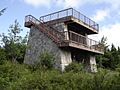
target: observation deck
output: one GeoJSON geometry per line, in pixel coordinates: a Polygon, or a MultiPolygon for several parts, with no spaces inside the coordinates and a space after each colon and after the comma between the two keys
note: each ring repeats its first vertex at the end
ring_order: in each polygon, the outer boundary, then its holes
{"type": "Polygon", "coordinates": [[[89,18],[76,10],[72,8],[70,8],[56,12],[46,15],[40,17],[40,20],[44,21],[46,23],[53,24],[65,22],[66,23],[70,23],[70,25],[72,25],[78,28],[82,28],[80,29],[82,30],[88,34],[98,34],[99,30],[99,25],[94,21],[89,18]]]}
{"type": "Polygon", "coordinates": [[[77,48],[77,49],[86,51],[99,54],[104,54],[104,50],[103,45],[102,45],[98,42],[89,38],[86,36],[79,33],[82,29],[82,32],[87,33],[87,35],[92,34],[97,34],[99,31],[99,25],[95,22],[84,15],[77,11],[72,8],[68,8],[70,9],[67,9],[53,13],[43,16],[40,17],[40,19],[36,19],[35,17],[31,15],[27,15],[25,18],[25,27],[31,28],[31,26],[35,27],[42,32],[54,42],[55,42],[58,47],[63,48],[67,47],[70,48],[77,48]],[[63,31],[61,32],[52,26],[59,23],[66,23],[68,25],[73,26],[81,29],[76,31],[78,32],[74,32],[70,27],[68,31],[63,31]]]}

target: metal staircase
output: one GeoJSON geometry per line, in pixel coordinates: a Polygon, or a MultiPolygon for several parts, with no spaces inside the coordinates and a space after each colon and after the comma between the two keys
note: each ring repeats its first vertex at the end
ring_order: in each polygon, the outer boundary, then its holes
{"type": "Polygon", "coordinates": [[[54,42],[58,45],[62,45],[61,44],[64,40],[64,36],[65,38],[64,33],[57,31],[59,30],[54,30],[56,29],[52,27],[47,24],[44,24],[44,21],[36,19],[35,17],[31,15],[27,15],[25,18],[25,26],[29,28],[31,28],[31,26],[33,26],[39,29],[40,31],[46,35],[48,36],[46,37],[48,37],[54,42]]]}
{"type": "Polygon", "coordinates": [[[31,28],[32,26],[38,29],[39,30],[45,35],[49,38],[59,47],[64,47],[68,46],[76,48],[85,50],[93,52],[102,54],[104,53],[103,48],[103,46],[98,42],[94,40],[90,39],[89,38],[79,34],[72,31],[66,32],[59,32],[61,31],[51,26],[53,25],[50,24],[46,24],[46,22],[44,22],[44,21],[40,19],[41,20],[36,19],[35,17],[31,15],[27,15],[25,18],[25,27],[31,28]],[[69,33],[69,39],[66,39],[66,33],[69,33]]]}

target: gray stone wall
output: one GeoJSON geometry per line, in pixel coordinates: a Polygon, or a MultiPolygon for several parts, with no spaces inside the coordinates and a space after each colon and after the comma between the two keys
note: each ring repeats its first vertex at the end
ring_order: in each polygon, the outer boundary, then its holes
{"type": "MultiPolygon", "coordinates": [[[[57,46],[53,41],[38,29],[32,26],[30,29],[29,39],[28,41],[28,45],[25,56],[24,61],[24,63],[29,64],[33,64],[39,60],[39,57],[42,52],[43,54],[46,49],[49,53],[50,53],[54,55],[55,59],[55,68],[57,68],[63,71],[66,68],[64,67],[68,65],[72,62],[71,55],[71,51],[69,49],[65,50],[67,49],[62,49],[57,46]]],[[[95,57],[95,55],[93,55],[90,53],[89,53],[82,59],[85,59],[86,70],[93,72],[97,72],[95,57]]],[[[61,28],[63,31],[63,27],[62,29],[63,26],[64,28],[64,31],[67,31],[68,30],[66,25],[64,23],[64,27],[63,25],[61,28]]],[[[68,34],[67,32],[66,37],[66,39],[69,39],[68,34]]],[[[76,53],[77,54],[80,56],[81,56],[80,54],[76,53]]],[[[78,50],[76,52],[80,50],[78,48],[78,50]]]]}
{"type": "Polygon", "coordinates": [[[53,54],[55,58],[55,67],[60,69],[63,70],[65,66],[72,62],[71,59],[71,55],[70,51],[63,50],[61,49],[49,38],[39,30],[34,27],[31,27],[29,36],[28,45],[25,56],[24,61],[24,63],[29,64],[33,64],[38,60],[39,60],[40,53],[44,53],[45,50],[49,51],[48,52],[53,54]]]}
{"type": "Polygon", "coordinates": [[[63,23],[58,23],[51,26],[57,29],[56,30],[60,31],[58,32],[63,32],[64,30],[64,28],[65,24],[63,23]]]}

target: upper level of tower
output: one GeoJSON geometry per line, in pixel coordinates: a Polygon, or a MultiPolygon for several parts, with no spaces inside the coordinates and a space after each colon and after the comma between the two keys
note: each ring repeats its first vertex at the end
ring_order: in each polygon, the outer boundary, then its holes
{"type": "Polygon", "coordinates": [[[78,28],[76,29],[78,33],[82,31],[83,32],[87,34],[87,35],[92,34],[98,34],[99,30],[99,25],[94,21],[89,18],[76,10],[72,8],[69,8],[67,9],[56,12],[46,15],[40,17],[40,20],[44,21],[46,23],[53,24],[53,25],[57,23],[62,23],[62,22],[66,23],[70,26],[75,26],[73,27],[78,28]]]}
{"type": "Polygon", "coordinates": [[[31,15],[27,15],[25,18],[25,27],[32,28],[37,28],[39,30],[54,42],[58,47],[63,48],[77,48],[77,49],[98,54],[104,54],[104,48],[102,44],[96,41],[89,38],[88,39],[88,35],[93,34],[97,34],[99,30],[99,28],[98,24],[93,21],[84,15],[77,11],[72,8],[68,8],[70,9],[67,9],[53,13],[43,16],[40,17],[40,20],[36,19],[35,17],[31,15]]]}

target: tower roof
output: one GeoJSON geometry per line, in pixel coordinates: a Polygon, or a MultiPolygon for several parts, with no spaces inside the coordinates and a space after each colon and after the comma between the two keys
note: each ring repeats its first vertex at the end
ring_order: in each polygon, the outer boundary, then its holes
{"type": "Polygon", "coordinates": [[[67,8],[69,9],[66,9],[52,13],[45,15],[40,17],[40,20],[43,20],[45,22],[52,22],[52,24],[54,20],[56,24],[56,20],[60,20],[57,22],[63,21],[64,22],[68,20],[72,20],[78,24],[85,27],[87,31],[87,28],[89,32],[90,30],[90,33],[97,34],[99,30],[99,25],[94,21],[89,18],[78,11],[72,8],[67,8]]]}

